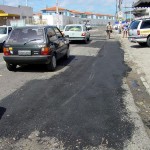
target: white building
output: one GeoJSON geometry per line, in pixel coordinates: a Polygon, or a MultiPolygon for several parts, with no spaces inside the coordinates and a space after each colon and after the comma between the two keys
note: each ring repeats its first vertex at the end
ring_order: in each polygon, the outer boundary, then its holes
{"type": "Polygon", "coordinates": [[[10,20],[14,19],[12,20],[24,19],[28,23],[32,22],[33,10],[31,7],[25,6],[20,6],[16,7],[4,5],[0,5],[0,25],[1,25],[5,24],[10,25],[10,20]]]}
{"type": "MultiPolygon", "coordinates": [[[[102,24],[106,24],[108,21],[113,22],[114,22],[115,18],[113,15],[109,15],[105,14],[102,15],[98,14],[100,15],[90,12],[81,12],[74,10],[69,10],[64,8],[58,7],[58,10],[59,14],[57,14],[56,7],[55,5],[54,7],[46,8],[41,10],[42,12],[41,11],[42,16],[42,20],[43,20],[48,23],[46,24],[53,25],[58,25],[59,23],[59,27],[62,28],[67,24],[81,24],[87,22],[88,22],[93,26],[101,25],[102,24]]],[[[34,18],[37,17],[36,15],[34,18]]]]}

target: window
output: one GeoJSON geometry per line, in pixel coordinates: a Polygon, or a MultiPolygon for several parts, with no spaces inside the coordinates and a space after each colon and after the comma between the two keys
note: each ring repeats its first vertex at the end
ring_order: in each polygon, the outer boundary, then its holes
{"type": "Polygon", "coordinates": [[[141,29],[143,29],[150,28],[150,20],[146,20],[144,21],[143,21],[141,25],[141,29]]]}
{"type": "Polygon", "coordinates": [[[57,37],[59,37],[59,38],[64,36],[62,34],[57,27],[54,27],[54,29],[56,33],[57,37]]]}
{"type": "Polygon", "coordinates": [[[57,37],[55,32],[52,28],[48,28],[47,31],[47,35],[50,41],[55,42],[53,41],[57,40],[57,37]]]}
{"type": "Polygon", "coordinates": [[[129,28],[132,29],[137,29],[140,22],[141,21],[133,21],[130,26],[129,28]]]}
{"type": "Polygon", "coordinates": [[[8,33],[10,33],[12,29],[10,26],[8,29],[8,33]]]}
{"type": "Polygon", "coordinates": [[[0,27],[0,34],[7,34],[7,27],[0,27]]]}
{"type": "Polygon", "coordinates": [[[66,26],[65,31],[82,31],[82,27],[80,26],[66,26]]]}
{"type": "Polygon", "coordinates": [[[43,42],[44,40],[44,33],[43,29],[37,28],[17,28],[19,29],[14,29],[11,33],[9,39],[8,38],[8,43],[24,43],[28,41],[33,40],[32,42],[37,42],[37,40],[43,42]]]}

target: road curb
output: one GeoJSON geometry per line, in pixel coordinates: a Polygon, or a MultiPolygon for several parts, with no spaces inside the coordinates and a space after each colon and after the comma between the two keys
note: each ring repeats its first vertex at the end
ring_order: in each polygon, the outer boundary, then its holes
{"type": "Polygon", "coordinates": [[[116,35],[118,38],[120,42],[123,49],[124,49],[124,51],[125,55],[124,53],[125,61],[131,61],[137,66],[133,69],[135,69],[137,73],[140,77],[140,81],[141,80],[143,84],[146,89],[147,92],[150,96],[150,86],[148,82],[143,75],[140,74],[143,74],[144,71],[142,71],[142,68],[137,65],[133,60],[135,60],[134,56],[130,53],[123,40],[121,36],[122,35],[116,35]]]}

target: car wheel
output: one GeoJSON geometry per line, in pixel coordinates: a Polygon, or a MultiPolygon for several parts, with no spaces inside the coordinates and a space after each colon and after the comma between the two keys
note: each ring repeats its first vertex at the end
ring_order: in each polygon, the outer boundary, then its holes
{"type": "Polygon", "coordinates": [[[47,64],[47,70],[50,71],[54,71],[56,68],[57,64],[56,60],[56,56],[54,54],[51,58],[51,60],[49,64],[47,64]]]}
{"type": "Polygon", "coordinates": [[[147,46],[150,47],[150,35],[147,39],[147,46]]]}
{"type": "Polygon", "coordinates": [[[6,63],[6,66],[9,71],[15,71],[16,69],[16,67],[17,65],[6,63]]]}
{"type": "Polygon", "coordinates": [[[65,53],[64,59],[68,59],[70,56],[70,50],[68,46],[67,50],[66,55],[65,53]]]}
{"type": "Polygon", "coordinates": [[[146,46],[146,43],[137,43],[141,46],[146,46]]]}

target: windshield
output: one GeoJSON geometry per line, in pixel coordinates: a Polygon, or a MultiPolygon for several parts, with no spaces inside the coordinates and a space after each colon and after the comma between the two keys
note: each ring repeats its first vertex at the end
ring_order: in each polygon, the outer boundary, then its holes
{"type": "Polygon", "coordinates": [[[141,21],[133,21],[130,25],[130,27],[128,28],[133,29],[137,29],[140,22],[141,21]]]}
{"type": "Polygon", "coordinates": [[[39,41],[42,42],[44,41],[44,30],[40,28],[19,28],[17,29],[17,28],[12,31],[10,36],[7,41],[9,44],[14,43],[18,43],[22,44],[27,43],[33,42],[31,43],[39,41]]]}
{"type": "Polygon", "coordinates": [[[82,31],[82,27],[80,26],[66,26],[65,31],[82,31]]]}
{"type": "Polygon", "coordinates": [[[7,34],[7,28],[5,27],[0,27],[0,34],[7,34]]]}

